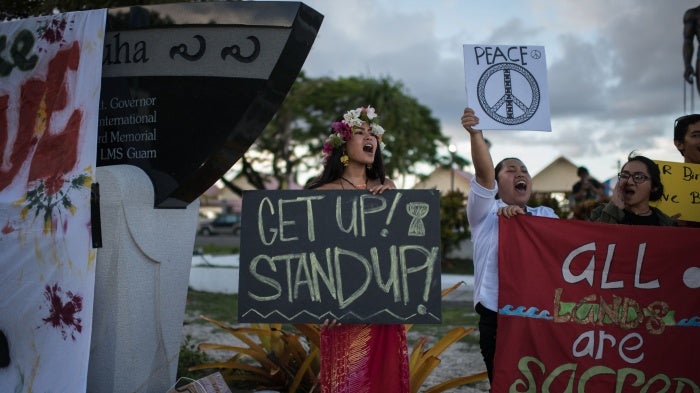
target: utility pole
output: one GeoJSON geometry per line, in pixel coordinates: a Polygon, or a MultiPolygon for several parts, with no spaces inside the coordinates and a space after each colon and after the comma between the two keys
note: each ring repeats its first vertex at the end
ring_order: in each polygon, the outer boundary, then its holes
{"type": "Polygon", "coordinates": [[[454,192],[454,182],[455,172],[454,168],[455,156],[457,148],[454,144],[450,144],[448,148],[450,155],[451,159],[450,163],[451,177],[451,192],[454,192]]]}

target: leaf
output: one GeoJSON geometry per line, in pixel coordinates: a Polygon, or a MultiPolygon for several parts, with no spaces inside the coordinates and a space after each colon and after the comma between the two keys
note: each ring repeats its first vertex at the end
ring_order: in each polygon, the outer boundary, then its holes
{"type": "Polygon", "coordinates": [[[212,323],[216,325],[225,330],[243,342],[250,347],[263,351],[263,347],[254,341],[249,338],[246,334],[249,333],[258,333],[260,329],[242,328],[233,328],[224,323],[205,316],[201,314],[199,317],[212,323]]]}
{"type": "Polygon", "coordinates": [[[300,336],[293,334],[288,334],[283,337],[284,342],[290,351],[295,360],[299,363],[303,362],[307,355],[307,350],[302,344],[300,340],[300,336]]]}
{"type": "Polygon", "coordinates": [[[264,378],[269,379],[269,372],[264,368],[258,366],[254,366],[241,362],[236,361],[236,362],[227,361],[225,362],[216,362],[193,366],[187,370],[193,371],[207,369],[222,369],[239,370],[244,371],[250,375],[256,375],[266,377],[264,378]]]}
{"type": "Polygon", "coordinates": [[[289,389],[290,392],[296,392],[304,376],[308,373],[308,376],[312,381],[316,379],[311,369],[311,364],[314,358],[319,355],[319,349],[314,349],[306,358],[299,368],[289,389]]]}
{"type": "Polygon", "coordinates": [[[224,349],[247,355],[259,362],[263,366],[267,368],[276,368],[277,366],[268,358],[268,354],[263,350],[259,350],[250,348],[228,346],[217,344],[201,343],[198,347],[202,350],[211,350],[224,349]]]}
{"type": "Polygon", "coordinates": [[[197,346],[203,350],[221,350],[233,352],[237,354],[228,361],[196,366],[191,369],[205,369],[214,367],[229,371],[236,370],[244,374],[225,374],[227,381],[237,380],[241,381],[254,382],[265,388],[286,391],[313,392],[317,385],[316,377],[319,366],[318,346],[314,345],[312,340],[320,341],[318,328],[313,325],[303,325],[302,329],[313,337],[305,339],[309,342],[308,348],[302,343],[303,335],[283,331],[281,324],[252,324],[248,327],[234,328],[225,323],[200,315],[200,317],[218,326],[242,341],[247,347],[208,343],[202,343],[197,346]],[[245,357],[249,357],[259,362],[259,367],[241,361],[245,357]],[[259,343],[255,341],[249,335],[257,336],[259,343]]]}
{"type": "Polygon", "coordinates": [[[436,357],[429,357],[424,359],[418,364],[416,369],[411,371],[411,375],[410,384],[411,393],[417,393],[419,389],[423,384],[425,380],[440,363],[441,361],[436,357]]]}
{"type": "Polygon", "coordinates": [[[460,326],[452,329],[441,338],[437,341],[435,345],[427,351],[426,356],[438,356],[446,349],[455,342],[459,340],[468,334],[474,331],[474,328],[467,328],[460,326]]]}
{"type": "Polygon", "coordinates": [[[423,348],[428,339],[427,337],[420,337],[416,342],[413,347],[412,351],[409,358],[409,367],[411,371],[417,368],[420,362],[423,355],[423,348]]]}
{"type": "Polygon", "coordinates": [[[424,391],[426,393],[441,393],[460,386],[473,383],[484,380],[488,378],[487,372],[482,372],[469,376],[465,376],[453,378],[447,381],[441,383],[430,388],[424,391]]]}
{"type": "Polygon", "coordinates": [[[306,337],[308,341],[314,345],[315,347],[320,348],[320,330],[317,324],[294,324],[293,326],[301,333],[306,337]]]}
{"type": "Polygon", "coordinates": [[[441,297],[444,297],[454,291],[462,285],[467,284],[463,281],[460,281],[452,286],[441,291],[441,297]]]}
{"type": "MultiPolygon", "coordinates": [[[[439,339],[435,345],[424,352],[423,349],[428,340],[428,337],[421,337],[414,345],[409,360],[411,393],[417,392],[424,383],[425,379],[431,374],[440,362],[439,355],[443,353],[447,348],[476,329],[472,328],[467,328],[460,326],[452,329],[439,339]]],[[[443,391],[454,387],[484,379],[483,373],[462,377],[446,381],[436,386],[444,386],[444,390],[440,390],[430,391],[434,393],[443,391]]],[[[460,285],[459,283],[443,292],[443,296],[460,285]]]]}

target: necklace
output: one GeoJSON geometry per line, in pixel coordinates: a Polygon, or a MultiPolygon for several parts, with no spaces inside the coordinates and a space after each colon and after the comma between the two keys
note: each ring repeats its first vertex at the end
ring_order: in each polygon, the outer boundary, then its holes
{"type": "Polygon", "coordinates": [[[651,214],[651,209],[648,209],[647,211],[639,213],[634,213],[638,216],[647,216],[651,214]]]}
{"type": "Polygon", "coordinates": [[[363,190],[367,188],[367,184],[366,183],[357,185],[352,182],[343,176],[340,178],[349,184],[355,189],[359,190],[363,190]]]}

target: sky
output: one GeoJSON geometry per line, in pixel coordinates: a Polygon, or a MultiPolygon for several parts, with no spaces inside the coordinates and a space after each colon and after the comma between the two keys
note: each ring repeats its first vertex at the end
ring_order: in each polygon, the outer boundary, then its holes
{"type": "Polygon", "coordinates": [[[404,84],[407,93],[429,108],[441,124],[443,134],[449,137],[460,155],[470,157],[468,133],[461,127],[460,117],[467,104],[462,46],[466,44],[521,45],[545,46],[546,55],[552,131],[485,131],[484,135],[494,144],[491,151],[494,161],[511,156],[520,157],[534,175],[560,156],[564,156],[578,166],[586,166],[594,177],[604,180],[614,176],[632,150],[656,160],[683,161],[673,143],[673,122],[678,116],[700,110],[700,101],[694,88],[683,81],[682,39],[683,15],[686,10],[700,5],[699,1],[677,0],[435,0],[304,0],[305,4],[324,15],[324,20],[303,69],[310,77],[389,77],[404,84]]]}

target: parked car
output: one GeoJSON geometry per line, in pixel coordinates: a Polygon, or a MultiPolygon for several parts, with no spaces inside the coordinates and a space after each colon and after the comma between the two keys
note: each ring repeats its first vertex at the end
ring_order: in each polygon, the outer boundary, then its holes
{"type": "Polygon", "coordinates": [[[207,236],[217,234],[222,234],[229,233],[237,236],[240,235],[241,223],[241,218],[239,214],[229,213],[225,213],[217,215],[213,220],[207,221],[203,221],[199,223],[198,234],[207,236]]]}

